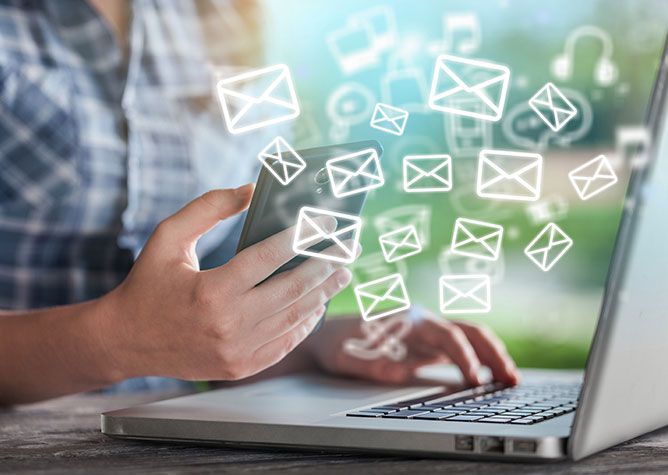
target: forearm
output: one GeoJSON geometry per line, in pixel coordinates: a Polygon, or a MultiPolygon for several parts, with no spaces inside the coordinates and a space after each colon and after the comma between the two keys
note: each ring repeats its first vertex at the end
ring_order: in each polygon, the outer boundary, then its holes
{"type": "Polygon", "coordinates": [[[28,312],[0,312],[0,405],[5,405],[30,402],[108,386],[124,379],[123,370],[108,357],[106,336],[100,323],[105,317],[106,306],[101,299],[79,304],[28,312]]]}

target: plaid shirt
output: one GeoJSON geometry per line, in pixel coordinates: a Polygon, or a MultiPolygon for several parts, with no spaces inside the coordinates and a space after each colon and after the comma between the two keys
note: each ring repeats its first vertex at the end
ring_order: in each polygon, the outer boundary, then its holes
{"type": "MultiPolygon", "coordinates": [[[[156,224],[195,197],[212,188],[234,187],[255,180],[260,163],[252,159],[258,146],[269,137],[227,135],[212,90],[212,65],[231,65],[249,57],[249,45],[253,46],[254,5],[247,1],[206,0],[195,2],[160,0],[135,0],[131,5],[127,58],[103,18],[84,0],[38,1],[0,1],[0,309],[26,309],[66,304],[96,298],[111,290],[124,278],[156,224]]],[[[197,250],[200,257],[215,255],[217,264],[230,257],[237,240],[241,218],[227,220],[203,238],[197,250]]]]}

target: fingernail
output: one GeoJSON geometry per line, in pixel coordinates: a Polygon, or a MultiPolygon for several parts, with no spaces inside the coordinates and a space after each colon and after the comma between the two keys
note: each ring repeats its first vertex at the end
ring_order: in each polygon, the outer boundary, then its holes
{"type": "Polygon", "coordinates": [[[323,226],[324,228],[327,232],[331,232],[335,230],[337,226],[338,223],[336,218],[332,216],[327,216],[324,220],[323,226]]]}
{"type": "Polygon", "coordinates": [[[338,271],[337,272],[336,281],[340,289],[346,287],[350,282],[352,278],[352,274],[350,270],[349,270],[345,268],[338,271]]]}
{"type": "Polygon", "coordinates": [[[252,185],[250,188],[249,185],[250,184],[246,184],[234,189],[234,194],[238,196],[244,196],[248,194],[251,189],[252,191],[252,185]]]}

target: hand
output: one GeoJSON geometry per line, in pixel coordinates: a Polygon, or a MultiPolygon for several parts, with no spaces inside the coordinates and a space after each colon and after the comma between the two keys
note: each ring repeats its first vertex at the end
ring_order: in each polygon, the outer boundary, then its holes
{"type": "MultiPolygon", "coordinates": [[[[104,297],[107,310],[100,325],[104,330],[105,352],[125,378],[149,375],[167,376],[190,380],[239,379],[252,375],[278,362],[308,336],[323,314],[326,302],[349,284],[352,274],[340,264],[312,258],[293,269],[264,280],[283,264],[296,256],[292,249],[294,228],[290,228],[244,250],[221,267],[200,272],[195,247],[198,239],[221,220],[237,214],[248,207],[253,187],[248,185],[234,190],[216,190],[204,194],[158,225],[126,279],[116,290],[104,297]]],[[[337,225],[332,217],[319,224],[330,231],[337,225]]]]}
{"type": "MultiPolygon", "coordinates": [[[[458,366],[467,382],[474,385],[483,384],[477,372],[483,364],[489,367],[495,380],[513,385],[517,383],[519,379],[517,368],[502,343],[487,326],[471,323],[446,320],[425,312],[424,316],[412,322],[412,326],[403,341],[407,348],[407,355],[402,361],[394,361],[388,357],[366,360],[355,357],[343,350],[343,342],[350,338],[364,338],[360,329],[362,322],[359,318],[334,319],[327,322],[309,341],[317,363],[324,369],[331,373],[368,379],[384,383],[403,384],[413,377],[418,368],[435,363],[452,362],[458,366]]],[[[406,312],[403,318],[411,318],[406,312]]]]}

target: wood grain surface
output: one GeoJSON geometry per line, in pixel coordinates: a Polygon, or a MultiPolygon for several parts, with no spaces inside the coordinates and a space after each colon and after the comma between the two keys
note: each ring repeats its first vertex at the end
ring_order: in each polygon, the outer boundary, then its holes
{"type": "Polygon", "coordinates": [[[0,473],[60,473],[77,474],[136,473],[230,473],[239,474],[260,472],[264,473],[373,474],[403,474],[436,473],[459,474],[484,473],[504,474],[547,473],[601,474],[618,473],[668,473],[668,427],[608,450],[577,463],[534,464],[503,463],[365,455],[344,453],[309,452],[235,449],[175,444],[117,440],[104,436],[99,429],[101,412],[165,398],[172,395],[143,393],[116,395],[81,395],[62,398],[42,403],[0,410],[0,473]]]}

